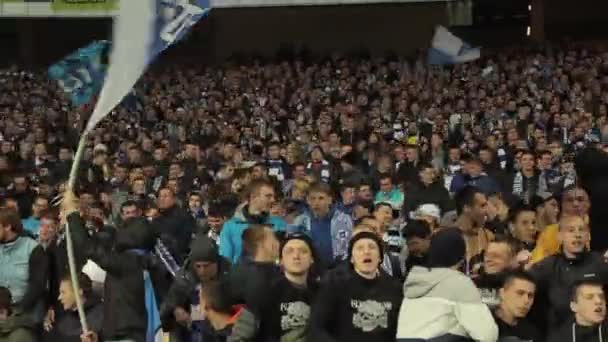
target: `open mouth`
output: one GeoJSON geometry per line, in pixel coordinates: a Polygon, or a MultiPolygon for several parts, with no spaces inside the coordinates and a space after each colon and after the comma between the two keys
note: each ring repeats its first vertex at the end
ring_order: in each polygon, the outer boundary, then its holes
{"type": "Polygon", "coordinates": [[[581,247],[583,245],[581,241],[573,241],[572,244],[573,247],[581,247]]]}
{"type": "Polygon", "coordinates": [[[372,263],[372,259],[370,258],[364,258],[363,261],[364,264],[370,264],[372,263]]]}

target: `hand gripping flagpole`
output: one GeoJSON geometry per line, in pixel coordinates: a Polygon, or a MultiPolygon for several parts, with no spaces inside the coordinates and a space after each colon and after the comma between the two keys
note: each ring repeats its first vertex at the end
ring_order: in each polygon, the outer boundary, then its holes
{"type": "MultiPolygon", "coordinates": [[[[67,190],[72,191],[76,182],[79,166],[83,156],[89,132],[109,113],[114,109],[131,90],[148,65],[154,57],[180,37],[169,37],[173,39],[155,47],[159,34],[161,39],[163,34],[166,30],[155,32],[157,21],[160,17],[157,0],[130,0],[120,2],[120,8],[113,25],[112,51],[110,57],[110,62],[102,89],[94,110],[80,139],[70,174],[67,190]]],[[[179,23],[177,32],[181,34],[209,11],[208,6],[194,6],[182,4],[182,14],[168,24],[166,28],[174,28],[172,24],[179,23]],[[195,14],[196,20],[192,19],[195,14]]],[[[66,237],[69,266],[72,283],[75,293],[79,294],[78,273],[75,263],[69,224],[66,224],[66,237]]],[[[81,298],[77,294],[76,301],[82,329],[86,332],[88,328],[81,298]]],[[[204,4],[205,0],[197,0],[204,4]]]]}
{"type": "MultiPolygon", "coordinates": [[[[152,39],[152,25],[156,17],[154,1],[150,0],[130,0],[121,2],[119,11],[114,21],[113,28],[112,50],[110,58],[110,63],[102,89],[94,110],[80,139],[69,177],[67,191],[73,191],[77,178],[80,162],[82,160],[89,132],[120,103],[123,98],[127,95],[144,71],[147,63],[147,52],[152,39]]],[[[76,267],[69,223],[66,223],[66,237],[68,260],[72,285],[76,296],[76,303],[83,332],[88,332],[88,327],[81,297],[78,276],[80,271],[76,267]]]]}
{"type": "MultiPolygon", "coordinates": [[[[78,313],[83,332],[88,332],[88,326],[81,295],[80,297],[80,289],[79,278],[75,262],[73,247],[73,243],[71,237],[69,222],[66,217],[65,233],[66,241],[66,245],[70,275],[73,289],[75,294],[75,299],[78,313]]],[[[80,162],[82,159],[86,145],[88,133],[85,132],[80,139],[75,157],[72,165],[68,182],[67,191],[73,191],[77,178],[80,162]]]]}

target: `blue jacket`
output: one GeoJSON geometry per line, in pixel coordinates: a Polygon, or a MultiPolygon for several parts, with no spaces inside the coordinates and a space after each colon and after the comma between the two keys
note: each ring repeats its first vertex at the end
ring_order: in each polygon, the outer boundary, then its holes
{"type": "Polygon", "coordinates": [[[480,189],[484,194],[489,195],[501,192],[501,190],[496,181],[485,173],[483,173],[479,176],[474,178],[460,173],[453,178],[450,188],[450,192],[455,193],[459,192],[461,190],[466,186],[474,186],[480,189]]]}
{"type": "Polygon", "coordinates": [[[38,236],[40,228],[40,219],[37,219],[33,217],[30,217],[21,221],[24,229],[30,233],[35,236],[38,236]]]}
{"type": "Polygon", "coordinates": [[[310,210],[308,210],[296,218],[294,224],[287,225],[287,233],[306,233],[313,241],[317,254],[321,258],[325,265],[331,264],[335,260],[341,260],[348,256],[348,249],[353,227],[353,221],[350,215],[334,207],[326,218],[315,218],[310,210]]]}
{"type": "Polygon", "coordinates": [[[398,188],[393,188],[391,191],[387,192],[378,191],[375,197],[374,202],[376,204],[383,202],[389,203],[394,210],[401,210],[403,206],[404,200],[404,193],[398,188]]]}
{"type": "Polygon", "coordinates": [[[28,237],[18,237],[15,241],[0,245],[0,285],[9,289],[11,293],[14,302],[21,302],[27,291],[29,286],[30,276],[32,270],[30,270],[31,260],[31,255],[35,248],[39,246],[36,241],[28,237]]]}
{"type": "MultiPolygon", "coordinates": [[[[248,209],[248,205],[244,207],[237,209],[233,217],[224,223],[220,236],[220,255],[226,258],[233,263],[239,262],[242,252],[242,234],[251,224],[255,224],[260,222],[254,222],[243,212],[248,209]]],[[[285,231],[285,223],[281,218],[274,216],[268,216],[262,224],[271,225],[275,231],[285,231]]]]}

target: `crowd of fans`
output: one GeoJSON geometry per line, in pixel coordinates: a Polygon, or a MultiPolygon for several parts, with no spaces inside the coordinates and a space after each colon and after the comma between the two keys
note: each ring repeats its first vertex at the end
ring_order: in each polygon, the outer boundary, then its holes
{"type": "Polygon", "coordinates": [[[607,281],[608,213],[602,211],[608,191],[608,56],[599,46],[568,46],[495,50],[474,63],[439,68],[426,65],[423,59],[345,57],[337,55],[322,59],[300,56],[278,62],[258,59],[212,67],[167,62],[147,73],[136,88],[137,102],[121,105],[90,134],[75,189],[65,189],[75,148],[91,107],[73,108],[59,88],[42,73],[11,68],[0,70],[0,341],[149,341],[150,316],[146,309],[152,284],[163,330],[174,341],[485,341],[602,341],[607,334],[604,285],[607,281]],[[81,289],[75,293],[68,272],[65,225],[70,226],[81,289]],[[82,299],[90,331],[83,333],[76,309],[76,298],[82,299]]]}

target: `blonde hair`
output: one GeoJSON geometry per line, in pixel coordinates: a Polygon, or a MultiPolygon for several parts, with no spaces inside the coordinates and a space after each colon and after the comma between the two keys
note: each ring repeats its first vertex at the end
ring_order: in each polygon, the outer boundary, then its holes
{"type": "Polygon", "coordinates": [[[588,217],[586,216],[572,215],[562,215],[558,223],[559,227],[559,230],[562,230],[563,226],[569,221],[577,219],[581,221],[587,230],[591,230],[590,229],[588,222],[588,217]]]}
{"type": "Polygon", "coordinates": [[[296,179],[293,184],[292,191],[292,195],[293,197],[293,193],[297,191],[300,195],[301,193],[304,199],[307,195],[312,183],[310,182],[306,179],[296,179]]]}

